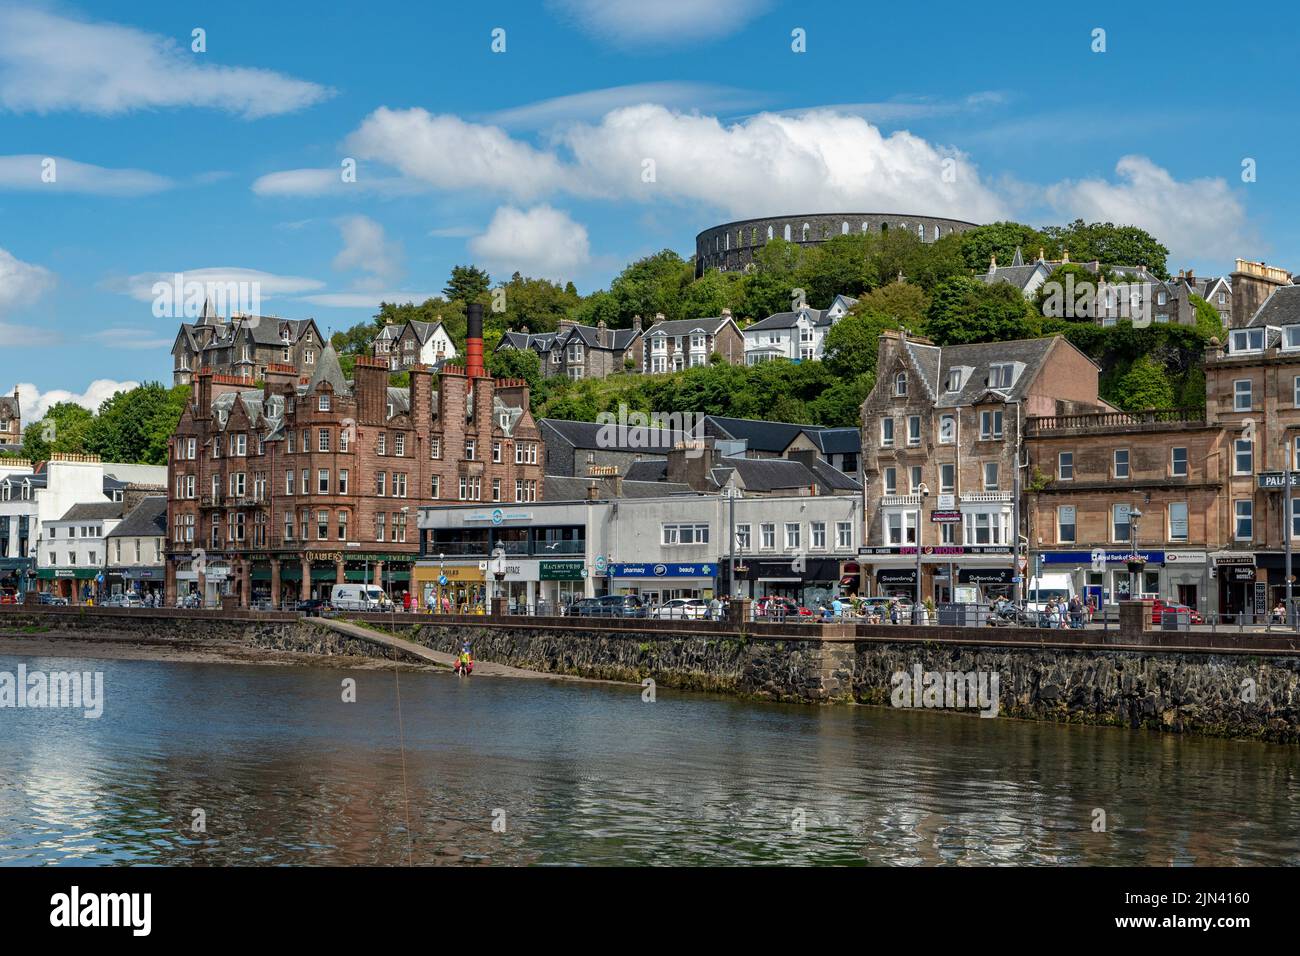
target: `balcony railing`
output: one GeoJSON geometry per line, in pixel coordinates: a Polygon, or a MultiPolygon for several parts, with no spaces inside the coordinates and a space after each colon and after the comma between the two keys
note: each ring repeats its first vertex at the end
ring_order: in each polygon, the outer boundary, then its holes
{"type": "Polygon", "coordinates": [[[921,505],[921,494],[915,494],[899,495],[886,495],[881,498],[881,507],[903,506],[910,505],[921,505]]]}
{"type": "Polygon", "coordinates": [[[1163,426],[1205,423],[1206,418],[1204,409],[1182,408],[1178,409],[1158,409],[1139,412],[1121,412],[1099,413],[1059,416],[1032,416],[1025,419],[1025,433],[1028,438],[1055,431],[1082,432],[1111,432],[1117,429],[1139,429],[1163,426]]]}
{"type": "Polygon", "coordinates": [[[959,503],[1002,503],[1011,502],[1013,497],[1011,491],[984,491],[986,492],[963,493],[959,496],[959,503]]]}

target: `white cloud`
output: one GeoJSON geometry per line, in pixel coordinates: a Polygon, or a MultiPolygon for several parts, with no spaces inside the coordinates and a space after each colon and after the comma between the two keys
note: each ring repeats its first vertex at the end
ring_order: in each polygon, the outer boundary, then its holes
{"type": "MultiPolygon", "coordinates": [[[[306,277],[273,274],[253,269],[229,267],[218,267],[179,271],[182,283],[196,282],[204,285],[225,286],[233,283],[255,285],[262,299],[286,295],[295,295],[323,288],[324,282],[306,277]]],[[[174,285],[176,272],[144,272],[119,279],[109,280],[106,284],[108,288],[143,302],[153,302],[155,295],[152,288],[157,281],[174,285]]]]}
{"type": "Polygon", "coordinates": [[[597,124],[575,123],[559,136],[556,149],[544,150],[514,138],[501,129],[420,110],[377,110],[349,137],[347,145],[366,158],[398,169],[406,177],[440,190],[475,190],[524,198],[561,193],[586,197],[689,203],[744,216],[836,209],[946,215],[979,221],[1006,215],[1005,203],[981,181],[977,169],[957,150],[939,147],[904,130],[887,135],[864,119],[819,109],[795,115],[763,113],[729,125],[711,116],[687,114],[650,104],[614,109],[597,124]],[[646,182],[647,161],[654,161],[654,181],[646,182]]]}
{"type": "MultiPolygon", "coordinates": [[[[117,381],[109,379],[97,379],[89,384],[85,391],[78,393],[57,388],[43,393],[32,383],[19,383],[14,387],[18,389],[21,416],[24,423],[39,421],[50,407],[58,403],[70,401],[96,412],[103,401],[122,391],[128,391],[140,385],[134,381],[117,381]]],[[[12,394],[14,389],[10,388],[4,394],[12,394]]]]}
{"type": "Polygon", "coordinates": [[[400,291],[366,291],[327,293],[303,296],[300,301],[327,308],[366,309],[376,309],[382,302],[402,304],[409,302],[422,303],[441,294],[436,292],[400,291]]]}
{"type": "Polygon", "coordinates": [[[675,113],[658,106],[645,105],[612,111],[598,126],[580,125],[569,130],[564,139],[574,155],[584,187],[600,193],[644,201],[667,200],[718,207],[735,216],[773,215],[825,210],[872,211],[941,215],[976,221],[993,220],[1005,212],[1003,202],[981,181],[977,169],[957,150],[938,147],[904,130],[887,135],[864,119],[820,109],[794,116],[764,113],[727,126],[714,117],[675,113]],[[654,162],[655,182],[642,182],[647,159],[654,162]]]}
{"type": "Polygon", "coordinates": [[[15,112],[45,113],[69,109],[108,116],[141,109],[194,106],[220,109],[251,118],[294,112],[327,98],[332,92],[323,86],[265,69],[224,66],[209,62],[210,53],[194,54],[171,38],[112,23],[93,23],[27,7],[0,8],[0,108],[15,112]]]}
{"type": "Polygon", "coordinates": [[[764,13],[770,5],[770,0],[714,0],[708,3],[688,0],[552,0],[552,6],[576,26],[595,37],[625,47],[648,45],[676,46],[696,44],[732,34],[743,28],[748,22],[764,13]]]}
{"type": "Polygon", "coordinates": [[[625,106],[653,103],[672,108],[693,109],[740,108],[754,102],[754,93],[717,85],[693,82],[649,82],[607,88],[552,98],[492,113],[486,118],[489,123],[519,128],[536,129],[572,120],[597,120],[611,110],[625,106]]]}
{"type": "Polygon", "coordinates": [[[469,226],[450,226],[448,227],[442,227],[429,230],[428,235],[435,238],[467,238],[478,234],[478,228],[469,226]]]}
{"type": "Polygon", "coordinates": [[[32,347],[54,345],[61,341],[59,334],[51,329],[0,322],[0,347],[9,348],[32,347]]]}
{"type": "Polygon", "coordinates": [[[88,337],[108,348],[124,350],[140,350],[169,349],[174,341],[174,336],[157,337],[157,329],[149,329],[134,327],[111,327],[92,334],[88,337]]]}
{"type": "Polygon", "coordinates": [[[340,271],[360,270],[368,274],[367,282],[371,282],[380,287],[401,275],[402,243],[387,238],[383,226],[365,215],[354,215],[337,221],[344,246],[333,261],[333,268],[340,271]]]}
{"type": "Polygon", "coordinates": [[[0,156],[0,189],[129,196],[139,195],[167,190],[174,185],[170,179],[147,171],[127,168],[116,169],[83,163],[67,158],[27,154],[0,156]]]}
{"type": "Polygon", "coordinates": [[[19,260],[6,250],[0,247],[0,316],[17,307],[31,304],[52,288],[56,281],[54,273],[44,267],[19,260]]]}
{"type": "Polygon", "coordinates": [[[507,272],[519,271],[527,275],[557,279],[570,278],[574,270],[590,262],[590,249],[587,230],[563,212],[545,204],[526,210],[506,206],[496,211],[485,233],[472,239],[469,244],[470,251],[491,269],[507,272]]]}
{"type": "Polygon", "coordinates": [[[1247,242],[1245,207],[1223,178],[1206,178],[1180,181],[1144,156],[1128,155],[1120,159],[1115,169],[1118,182],[1099,179],[1060,182],[1047,188],[1045,195],[1051,207],[1064,217],[1140,226],[1169,247],[1174,258],[1233,258],[1247,242]]]}
{"type": "Polygon", "coordinates": [[[347,138],[345,149],[360,158],[378,160],[400,171],[406,178],[439,189],[486,189],[529,199],[564,186],[565,172],[558,157],[512,138],[498,127],[469,123],[453,115],[433,115],[422,109],[396,110],[381,107],[364,120],[360,127],[347,138]]]}

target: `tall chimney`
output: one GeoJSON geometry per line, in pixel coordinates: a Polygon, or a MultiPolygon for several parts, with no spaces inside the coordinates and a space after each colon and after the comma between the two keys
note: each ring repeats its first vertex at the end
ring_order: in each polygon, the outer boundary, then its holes
{"type": "Polygon", "coordinates": [[[483,307],[481,303],[470,302],[466,305],[467,328],[467,337],[466,350],[467,354],[466,371],[469,378],[484,377],[482,332],[483,330],[483,307]]]}

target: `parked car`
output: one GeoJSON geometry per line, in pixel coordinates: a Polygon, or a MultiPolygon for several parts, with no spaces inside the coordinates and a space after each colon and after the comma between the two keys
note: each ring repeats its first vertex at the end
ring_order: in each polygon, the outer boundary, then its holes
{"type": "Polygon", "coordinates": [[[708,616],[708,602],[698,599],[677,598],[669,600],[650,611],[648,616],[659,619],[702,619],[708,616]]]}
{"type": "Polygon", "coordinates": [[[44,592],[38,595],[38,603],[42,605],[57,606],[68,606],[68,599],[60,596],[44,592]]]}
{"type": "Polygon", "coordinates": [[[756,605],[756,615],[761,618],[778,618],[783,616],[788,620],[811,620],[814,616],[812,611],[788,598],[782,597],[768,596],[759,599],[756,605]]]}
{"type": "Polygon", "coordinates": [[[314,616],[318,617],[323,616],[330,609],[330,605],[326,601],[319,599],[300,600],[296,606],[297,611],[309,617],[314,616]]]}
{"type": "Polygon", "coordinates": [[[1159,626],[1162,622],[1162,616],[1166,611],[1175,612],[1190,612],[1190,623],[1195,624],[1203,623],[1201,615],[1196,610],[1181,604],[1166,601],[1160,598],[1156,598],[1153,603],[1152,610],[1152,624],[1159,626]]]}
{"type": "Polygon", "coordinates": [[[612,617],[647,617],[647,608],[639,597],[634,595],[607,595],[602,597],[582,599],[574,607],[574,612],[579,616],[612,617]]]}

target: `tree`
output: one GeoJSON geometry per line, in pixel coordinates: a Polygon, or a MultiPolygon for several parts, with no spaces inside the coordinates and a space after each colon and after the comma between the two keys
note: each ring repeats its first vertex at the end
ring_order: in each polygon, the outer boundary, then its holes
{"type": "Polygon", "coordinates": [[[86,454],[86,438],[93,416],[92,412],[73,402],[61,402],[52,405],[41,419],[28,425],[23,432],[23,457],[36,461],[48,459],[51,453],[86,454]]]}
{"type": "Polygon", "coordinates": [[[745,290],[745,276],[736,272],[722,272],[718,270],[710,270],[689,285],[684,291],[682,307],[685,317],[719,316],[724,308],[730,308],[734,317],[741,315],[746,303],[745,290]]]}
{"type": "Polygon", "coordinates": [[[1071,262],[1056,266],[1035,293],[1035,310],[1040,314],[1056,318],[1068,318],[1092,321],[1100,314],[1096,300],[1099,279],[1109,277],[1110,270],[1104,265],[1098,275],[1079,263],[1071,262]]]}
{"type": "Polygon", "coordinates": [[[939,345],[949,345],[1031,338],[1039,334],[1041,327],[1038,317],[1017,287],[1003,282],[988,284],[972,277],[957,276],[946,279],[937,286],[932,299],[925,326],[927,336],[939,345]]]}
{"type": "Polygon", "coordinates": [[[1224,341],[1225,331],[1221,314],[1209,303],[1197,294],[1191,294],[1189,300],[1195,311],[1195,327],[1204,334],[1208,342],[1211,337],[1224,341]]]}
{"type": "Polygon", "coordinates": [[[566,318],[582,301],[571,283],[564,287],[549,280],[525,277],[517,272],[498,291],[503,292],[504,313],[492,313],[490,321],[504,329],[518,330],[525,326],[533,333],[555,331],[560,320],[566,318]]]}
{"type": "Polygon", "coordinates": [[[490,353],[486,362],[488,371],[496,378],[514,378],[526,380],[531,390],[536,390],[542,382],[542,373],[540,359],[537,353],[530,348],[526,349],[507,348],[490,353]]]}
{"type": "Polygon", "coordinates": [[[447,284],[443,290],[443,296],[450,301],[458,301],[462,303],[479,302],[486,304],[489,298],[488,293],[491,283],[490,274],[472,265],[457,265],[452,268],[447,284]]]}
{"type": "Polygon", "coordinates": [[[688,317],[683,309],[684,291],[693,279],[692,266],[671,250],[665,249],[653,255],[637,260],[625,268],[612,282],[609,290],[616,307],[616,321],[606,323],[612,327],[626,328],[631,326],[633,315],[641,315],[646,325],[650,324],[657,313],[662,313],[670,320],[688,317]]]}
{"type": "Polygon", "coordinates": [[[1175,404],[1175,392],[1165,367],[1150,355],[1142,355],[1132,365],[1120,380],[1116,389],[1115,398],[1120,407],[1128,411],[1136,411],[1155,408],[1172,408],[1175,404]]]}
{"type": "Polygon", "coordinates": [[[851,379],[866,373],[874,373],[877,361],[880,335],[885,329],[898,329],[903,327],[895,317],[864,304],[866,300],[861,300],[826,333],[822,362],[834,378],[841,380],[851,379]]]}
{"type": "Polygon", "coordinates": [[[793,278],[796,287],[804,289],[807,303],[815,308],[827,308],[837,293],[857,297],[879,280],[868,262],[869,239],[860,233],[836,236],[807,250],[793,278]]]}
{"type": "Polygon", "coordinates": [[[895,280],[864,295],[852,311],[881,313],[894,319],[899,324],[893,327],[917,330],[922,328],[929,306],[929,297],[919,285],[906,281],[899,282],[895,280]]]}
{"type": "Polygon", "coordinates": [[[999,266],[1011,265],[1016,248],[1020,249],[1025,263],[1036,261],[1040,247],[1048,259],[1056,259],[1059,253],[1059,246],[1048,230],[1040,231],[1028,225],[1010,221],[999,221],[971,229],[959,234],[960,254],[967,267],[977,273],[987,273],[992,256],[996,256],[999,266]]]}
{"type": "Polygon", "coordinates": [[[1058,243],[1062,250],[1069,250],[1071,260],[1079,261],[1097,261],[1114,265],[1143,265],[1159,278],[1168,278],[1166,264],[1169,250],[1146,231],[1136,226],[1117,226],[1112,223],[1086,223],[1080,218],[1066,226],[1045,228],[1043,232],[1058,243]]]}

